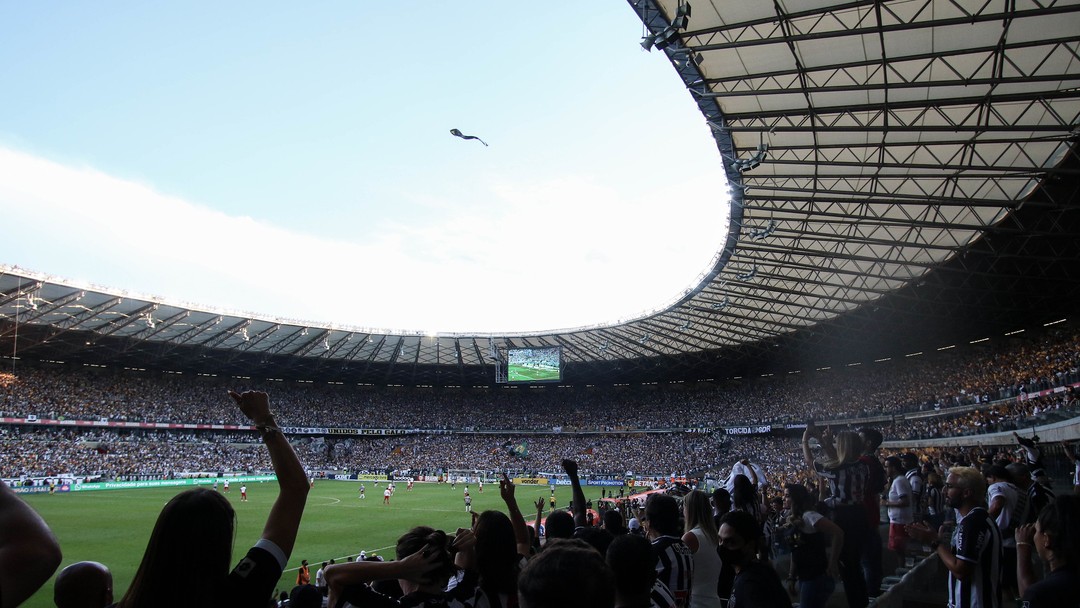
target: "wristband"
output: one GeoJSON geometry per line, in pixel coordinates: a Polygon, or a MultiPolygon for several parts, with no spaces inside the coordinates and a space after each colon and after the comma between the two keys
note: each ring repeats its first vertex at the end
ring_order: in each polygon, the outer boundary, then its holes
{"type": "Polygon", "coordinates": [[[1019,541],[1015,543],[1017,547],[1022,546],[1032,546],[1031,542],[1019,541]]]}
{"type": "Polygon", "coordinates": [[[276,433],[281,433],[280,427],[273,425],[256,425],[255,428],[265,437],[271,436],[276,433]]]}

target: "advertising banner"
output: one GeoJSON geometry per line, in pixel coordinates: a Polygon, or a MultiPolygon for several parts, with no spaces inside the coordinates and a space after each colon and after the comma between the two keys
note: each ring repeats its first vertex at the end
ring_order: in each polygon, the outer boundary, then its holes
{"type": "Polygon", "coordinates": [[[584,485],[593,486],[610,486],[619,487],[625,485],[623,480],[613,480],[600,479],[596,480],[587,480],[584,485]]]}
{"type": "MultiPolygon", "coordinates": [[[[71,490],[77,492],[103,490],[132,489],[190,486],[204,486],[214,484],[219,478],[190,478],[184,479],[100,482],[91,482],[74,485],[71,490]]],[[[228,477],[230,483],[241,482],[253,482],[276,481],[276,475],[249,475],[245,476],[228,477]]]]}
{"type": "Polygon", "coordinates": [[[549,480],[545,478],[513,478],[512,482],[516,485],[549,485],[549,480]]]}

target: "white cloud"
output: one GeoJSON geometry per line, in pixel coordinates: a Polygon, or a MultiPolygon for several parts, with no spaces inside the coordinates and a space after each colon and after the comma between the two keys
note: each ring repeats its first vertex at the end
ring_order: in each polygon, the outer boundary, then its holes
{"type": "Polygon", "coordinates": [[[408,223],[384,224],[368,242],[346,242],[298,232],[249,217],[235,217],[87,167],[72,167],[0,146],[0,214],[6,227],[0,261],[52,274],[167,297],[278,316],[375,327],[438,331],[525,331],[561,328],[615,320],[657,305],[679,294],[723,243],[728,201],[711,171],[688,171],[689,178],[673,183],[645,183],[629,169],[624,180],[602,184],[585,175],[553,175],[539,180],[513,175],[479,180],[487,205],[419,187],[413,196],[432,207],[462,211],[430,220],[422,213],[408,223]]]}

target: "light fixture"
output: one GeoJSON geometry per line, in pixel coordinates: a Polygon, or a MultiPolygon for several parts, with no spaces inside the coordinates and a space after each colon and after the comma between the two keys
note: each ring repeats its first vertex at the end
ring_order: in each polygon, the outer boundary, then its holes
{"type": "Polygon", "coordinates": [[[656,39],[656,35],[652,34],[643,37],[640,44],[643,49],[650,52],[654,45],[656,39]]]}
{"type": "Polygon", "coordinates": [[[677,9],[676,16],[672,22],[672,26],[678,29],[687,29],[689,19],[691,15],[691,5],[687,2],[680,2],[680,3],[677,9]]]}
{"type": "Polygon", "coordinates": [[[757,150],[754,155],[746,159],[736,159],[732,162],[732,166],[738,171],[743,172],[755,169],[767,158],[768,144],[763,142],[758,145],[757,150]]]}
{"type": "Polygon", "coordinates": [[[657,50],[663,50],[669,46],[678,39],[678,32],[675,27],[669,26],[663,30],[660,34],[655,37],[654,46],[657,50]]]}

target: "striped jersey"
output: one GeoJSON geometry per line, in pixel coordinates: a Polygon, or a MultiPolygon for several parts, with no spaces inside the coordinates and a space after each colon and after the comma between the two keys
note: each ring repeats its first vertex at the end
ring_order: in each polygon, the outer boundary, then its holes
{"type": "Polygon", "coordinates": [[[665,584],[675,598],[676,607],[683,608],[689,606],[690,595],[692,587],[693,567],[693,558],[689,547],[678,537],[664,535],[651,542],[658,557],[657,566],[657,579],[665,584]]]}
{"type": "Polygon", "coordinates": [[[949,608],[1000,608],[1000,591],[998,587],[1002,562],[1002,539],[997,525],[984,508],[976,506],[958,522],[953,539],[953,551],[958,559],[971,563],[975,566],[973,574],[967,582],[961,581],[950,571],[949,576],[949,608]]]}
{"type": "Polygon", "coordinates": [[[818,476],[827,481],[831,491],[831,496],[824,501],[831,507],[846,505],[857,505],[864,506],[864,495],[869,476],[869,469],[864,462],[857,461],[833,467],[827,467],[819,462],[815,462],[815,470],[818,476]]]}

